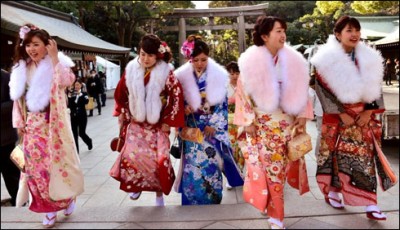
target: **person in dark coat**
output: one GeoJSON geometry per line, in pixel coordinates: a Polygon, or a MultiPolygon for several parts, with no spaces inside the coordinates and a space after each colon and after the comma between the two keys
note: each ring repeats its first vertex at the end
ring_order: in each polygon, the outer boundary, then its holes
{"type": "Polygon", "coordinates": [[[68,106],[71,111],[71,122],[72,130],[75,141],[76,147],[79,154],[79,143],[78,136],[81,137],[88,147],[89,150],[93,149],[92,140],[86,133],[87,120],[87,116],[85,106],[89,101],[87,93],[82,90],[83,83],[79,79],[74,82],[74,92],[69,92],[68,97],[68,106]]]}
{"type": "Polygon", "coordinates": [[[102,107],[103,107],[107,104],[105,103],[106,101],[106,74],[101,71],[99,71],[99,77],[102,84],[103,94],[102,92],[101,97],[102,107]]]}
{"type": "Polygon", "coordinates": [[[10,74],[6,71],[2,69],[1,72],[1,137],[1,170],[7,190],[11,197],[11,205],[15,207],[17,193],[18,191],[20,175],[20,171],[10,159],[10,155],[15,146],[18,137],[16,129],[13,128],[12,123],[12,114],[13,102],[10,98],[9,89],[10,74]]]}
{"type": "MultiPolygon", "coordinates": [[[[89,96],[92,97],[93,97],[97,104],[98,114],[99,115],[101,115],[101,104],[100,97],[104,90],[103,91],[103,86],[99,77],[95,70],[91,70],[86,84],[89,96]]],[[[93,116],[93,110],[90,110],[89,115],[89,116],[93,116]]]]}

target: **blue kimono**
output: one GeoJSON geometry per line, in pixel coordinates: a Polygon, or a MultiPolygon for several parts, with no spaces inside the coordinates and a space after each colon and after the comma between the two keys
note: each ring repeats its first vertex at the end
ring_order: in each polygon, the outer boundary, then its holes
{"type": "Polygon", "coordinates": [[[242,186],[244,182],[240,171],[235,162],[233,156],[228,135],[228,118],[227,95],[224,100],[220,103],[210,106],[206,98],[206,90],[207,71],[202,74],[198,79],[195,74],[186,77],[193,77],[197,84],[201,97],[201,107],[193,113],[185,116],[186,126],[200,128],[204,136],[204,142],[200,144],[189,141],[183,141],[183,154],[181,160],[183,160],[183,171],[179,191],[182,195],[182,205],[192,205],[219,204],[222,199],[222,191],[223,187],[222,176],[223,172],[231,186],[242,186]],[[213,127],[216,131],[214,137],[209,138],[205,137],[203,129],[207,126],[213,127]]]}

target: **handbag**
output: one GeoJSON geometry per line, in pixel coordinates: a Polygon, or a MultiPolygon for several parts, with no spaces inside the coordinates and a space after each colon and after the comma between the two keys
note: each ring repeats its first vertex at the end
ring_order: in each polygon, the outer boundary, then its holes
{"type": "Polygon", "coordinates": [[[25,164],[24,153],[23,148],[21,144],[18,144],[13,150],[10,155],[10,158],[13,163],[18,167],[21,172],[25,172],[25,164]]]}
{"type": "Polygon", "coordinates": [[[125,143],[125,139],[128,126],[130,122],[127,116],[129,115],[124,112],[125,111],[123,108],[124,117],[126,118],[122,123],[120,130],[119,136],[112,139],[110,145],[111,150],[114,151],[121,152],[122,149],[125,143]]]}
{"type": "Polygon", "coordinates": [[[88,102],[85,106],[85,109],[88,110],[93,110],[94,108],[94,98],[92,97],[88,97],[88,102]]]}
{"type": "Polygon", "coordinates": [[[306,154],[312,150],[312,147],[311,136],[305,132],[302,133],[295,136],[294,136],[296,129],[292,129],[292,138],[288,143],[288,157],[290,161],[295,161],[299,159],[306,154]]]}
{"type": "Polygon", "coordinates": [[[182,129],[179,134],[182,140],[189,141],[197,143],[202,143],[204,139],[202,131],[198,128],[193,114],[192,112],[193,120],[194,121],[196,128],[188,127],[187,126],[183,128],[182,129]]]}
{"type": "MultiPolygon", "coordinates": [[[[25,172],[25,161],[23,147],[23,136],[20,138],[18,143],[13,150],[10,155],[10,160],[18,167],[21,172],[25,172]]],[[[23,112],[22,116],[24,121],[26,121],[27,113],[26,109],[24,96],[22,96],[19,102],[23,112]]]]}
{"type": "Polygon", "coordinates": [[[181,150],[179,146],[179,142],[176,136],[174,140],[174,141],[170,149],[170,155],[171,155],[176,159],[180,159],[181,157],[181,153],[180,149],[181,150]]]}

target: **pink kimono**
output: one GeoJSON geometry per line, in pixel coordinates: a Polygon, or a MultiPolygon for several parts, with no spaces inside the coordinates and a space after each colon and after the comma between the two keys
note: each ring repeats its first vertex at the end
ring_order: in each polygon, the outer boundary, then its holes
{"type": "Polygon", "coordinates": [[[83,192],[83,177],[72,134],[68,110],[66,104],[65,88],[73,83],[75,77],[69,68],[73,65],[73,61],[59,52],[59,63],[53,68],[50,57],[46,56],[39,64],[35,71],[30,71],[23,59],[13,69],[10,82],[10,96],[14,100],[13,117],[13,127],[18,128],[25,127],[25,133],[23,137],[23,146],[25,154],[25,173],[29,190],[32,196],[32,200],[29,209],[35,212],[54,212],[67,208],[72,199],[83,192]],[[20,103],[20,97],[26,97],[26,119],[20,103]],[[24,89],[29,75],[32,77],[28,90],[24,89]]]}
{"type": "Polygon", "coordinates": [[[309,188],[304,157],[294,162],[289,162],[287,158],[287,142],[291,139],[290,126],[294,120],[295,116],[311,119],[313,115],[311,103],[308,99],[308,78],[305,60],[291,48],[286,46],[279,51],[275,60],[264,46],[260,47],[252,46],[239,58],[239,66],[241,73],[236,91],[236,105],[233,123],[242,128],[251,124],[256,126],[257,137],[253,138],[239,131],[239,144],[246,162],[247,172],[243,189],[244,200],[263,212],[267,210],[268,216],[282,220],[284,216],[284,186],[287,177],[290,185],[295,188],[299,189],[300,194],[308,192],[309,188]],[[282,69],[287,66],[291,66],[291,69],[282,69]]]}

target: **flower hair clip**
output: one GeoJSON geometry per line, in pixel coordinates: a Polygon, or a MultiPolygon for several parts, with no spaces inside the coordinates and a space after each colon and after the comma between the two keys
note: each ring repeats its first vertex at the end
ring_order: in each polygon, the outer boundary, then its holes
{"type": "Polygon", "coordinates": [[[190,41],[185,41],[182,46],[181,49],[181,53],[185,58],[190,59],[194,49],[194,40],[190,41]]]}
{"type": "Polygon", "coordinates": [[[32,30],[27,26],[23,26],[20,28],[19,35],[22,40],[24,39],[26,34],[32,30]]]}
{"type": "Polygon", "coordinates": [[[32,30],[38,30],[39,28],[33,25],[29,27],[30,26],[25,25],[25,26],[20,27],[19,35],[22,41],[23,40],[24,40],[27,33],[28,33],[32,30]]]}
{"type": "Polygon", "coordinates": [[[159,53],[164,54],[165,53],[167,49],[166,50],[167,44],[165,42],[161,42],[160,46],[158,50],[159,53]]]}

